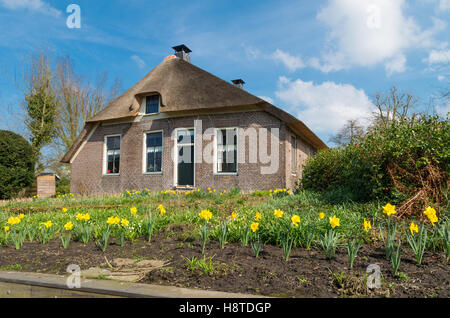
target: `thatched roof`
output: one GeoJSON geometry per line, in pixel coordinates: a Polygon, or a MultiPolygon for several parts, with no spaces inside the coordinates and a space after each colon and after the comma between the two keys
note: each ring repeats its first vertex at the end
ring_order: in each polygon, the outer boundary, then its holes
{"type": "MultiPolygon", "coordinates": [[[[161,97],[161,112],[167,113],[184,111],[203,110],[209,110],[256,105],[284,121],[301,135],[317,149],[328,148],[307,126],[295,117],[267,102],[228,82],[223,80],[196,66],[179,58],[173,58],[164,60],[137,83],[122,95],[115,100],[104,109],[87,121],[87,126],[99,122],[136,117],[139,113],[140,106],[144,96],[153,93],[158,93],[161,97]]],[[[89,132],[89,127],[85,127],[82,133],[62,160],[62,162],[69,162],[78,147],[89,132]]]]}
{"type": "Polygon", "coordinates": [[[162,104],[161,112],[213,108],[220,107],[252,105],[263,101],[262,100],[235,86],[179,58],[173,58],[165,61],[157,66],[135,85],[98,114],[91,118],[88,122],[101,121],[136,116],[139,111],[139,106],[142,100],[141,97],[153,93],[160,93],[162,104]]]}

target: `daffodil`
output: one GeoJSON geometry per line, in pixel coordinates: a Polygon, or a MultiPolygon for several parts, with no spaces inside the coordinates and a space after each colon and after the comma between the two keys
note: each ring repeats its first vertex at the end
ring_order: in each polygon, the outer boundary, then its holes
{"type": "Polygon", "coordinates": [[[116,216],[117,217],[109,217],[107,220],[107,224],[110,225],[114,225],[119,224],[120,220],[120,218],[116,216]]]}
{"type": "Polygon", "coordinates": [[[298,227],[298,224],[301,220],[299,216],[297,215],[293,215],[291,218],[292,224],[297,227],[298,227]]]}
{"type": "Polygon", "coordinates": [[[257,231],[259,227],[259,223],[255,222],[253,222],[250,227],[253,232],[256,232],[257,231]]]}
{"type": "Polygon", "coordinates": [[[321,212],[318,214],[318,216],[321,220],[322,219],[325,217],[325,213],[321,212]]]}
{"type": "Polygon", "coordinates": [[[68,209],[66,208],[62,208],[62,212],[64,212],[64,213],[68,211],[68,209]]]}
{"type": "Polygon", "coordinates": [[[50,221],[44,222],[42,222],[41,225],[44,225],[47,229],[51,227],[52,227],[53,223],[52,225],[52,221],[48,220],[50,221]]]}
{"type": "Polygon", "coordinates": [[[73,229],[73,223],[69,221],[70,222],[67,222],[64,226],[64,228],[68,231],[69,231],[73,229]]]}
{"type": "Polygon", "coordinates": [[[277,209],[275,210],[274,211],[274,215],[277,219],[278,218],[282,217],[284,212],[282,210],[278,209],[277,209]]]}
{"type": "Polygon", "coordinates": [[[122,219],[121,221],[121,225],[124,227],[128,226],[129,222],[127,219],[122,219]]]}
{"type": "Polygon", "coordinates": [[[255,215],[255,219],[256,221],[260,221],[262,218],[261,212],[260,214],[258,211],[255,215]]]}
{"type": "Polygon", "coordinates": [[[424,213],[428,218],[434,227],[434,223],[438,222],[438,218],[436,214],[436,210],[433,208],[429,206],[429,208],[428,206],[424,212],[424,213]]]}
{"type": "Polygon", "coordinates": [[[10,225],[15,225],[20,223],[21,221],[22,220],[18,217],[11,217],[9,218],[7,223],[10,225]]]}
{"type": "Polygon", "coordinates": [[[396,205],[392,205],[389,203],[387,203],[383,209],[383,213],[384,213],[388,216],[392,215],[390,214],[394,214],[396,213],[395,206],[396,205]]]}
{"type": "Polygon", "coordinates": [[[238,215],[234,212],[232,212],[231,217],[232,221],[236,221],[238,217],[238,215]]]}
{"type": "Polygon", "coordinates": [[[10,228],[9,226],[4,226],[4,231],[7,232],[11,229],[10,228]]]}
{"type": "Polygon", "coordinates": [[[340,226],[340,218],[338,218],[335,216],[332,217],[331,218],[330,216],[329,221],[333,229],[337,226],[340,226]]]}
{"type": "Polygon", "coordinates": [[[208,221],[210,220],[212,216],[212,212],[211,212],[208,210],[202,210],[199,214],[200,218],[205,220],[208,221]]]}
{"type": "Polygon", "coordinates": [[[364,225],[363,223],[364,229],[367,233],[371,228],[372,228],[370,220],[368,222],[365,218],[364,220],[364,225]]]}
{"type": "Polygon", "coordinates": [[[21,215],[20,213],[18,217],[22,220],[25,216],[22,212],[21,215]]]}
{"type": "Polygon", "coordinates": [[[130,212],[132,215],[136,215],[137,211],[137,208],[136,207],[132,207],[131,209],[130,207],[130,212]]]}
{"type": "Polygon", "coordinates": [[[162,204],[160,204],[158,205],[158,209],[160,212],[161,216],[163,216],[166,212],[166,210],[162,204]]]}
{"type": "Polygon", "coordinates": [[[414,236],[416,232],[417,234],[419,231],[418,225],[417,225],[413,222],[412,222],[409,228],[411,233],[411,235],[413,235],[414,236]]]}

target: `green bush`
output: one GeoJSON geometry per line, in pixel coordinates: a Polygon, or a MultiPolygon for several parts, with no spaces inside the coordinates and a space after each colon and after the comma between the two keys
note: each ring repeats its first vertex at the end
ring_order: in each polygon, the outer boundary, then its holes
{"type": "Polygon", "coordinates": [[[24,138],[19,135],[9,131],[0,130],[0,199],[5,200],[16,196],[19,191],[32,184],[34,179],[34,167],[33,152],[31,146],[24,138]]]}
{"type": "Polygon", "coordinates": [[[449,171],[449,162],[450,152],[449,147],[450,133],[448,120],[435,116],[419,115],[391,122],[387,125],[379,125],[368,132],[366,136],[342,149],[329,149],[318,152],[316,156],[308,159],[304,168],[301,187],[323,192],[327,196],[336,201],[352,200],[357,201],[366,201],[375,199],[388,200],[399,203],[409,197],[423,185],[423,181],[434,177],[432,184],[447,179],[449,171]],[[430,173],[431,166],[434,172],[430,173]]]}
{"type": "Polygon", "coordinates": [[[70,193],[70,178],[68,177],[61,177],[61,179],[57,180],[56,183],[56,195],[65,195],[70,193]]]}

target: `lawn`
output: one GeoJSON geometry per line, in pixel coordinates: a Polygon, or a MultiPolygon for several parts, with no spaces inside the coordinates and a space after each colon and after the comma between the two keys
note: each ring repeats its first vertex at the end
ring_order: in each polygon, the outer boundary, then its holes
{"type": "Polygon", "coordinates": [[[77,264],[84,270],[95,268],[103,274],[93,275],[101,280],[125,269],[120,260],[128,260],[128,266],[134,268],[139,282],[276,296],[303,297],[367,296],[372,297],[448,297],[450,279],[448,269],[448,210],[439,212],[434,226],[426,215],[422,220],[396,220],[395,213],[389,216],[385,212],[386,202],[330,204],[318,194],[306,191],[292,194],[282,189],[242,194],[236,189],[223,193],[211,189],[206,191],[192,191],[185,193],[166,191],[157,193],[130,191],[115,196],[87,197],[66,196],[52,199],[36,199],[26,202],[10,201],[0,207],[0,270],[12,270],[57,273],[65,273],[68,264],[77,264]],[[380,267],[380,284],[375,288],[369,288],[367,267],[372,264],[380,267]],[[160,261],[162,265],[147,271],[137,269],[136,264],[146,260],[160,261]]]}

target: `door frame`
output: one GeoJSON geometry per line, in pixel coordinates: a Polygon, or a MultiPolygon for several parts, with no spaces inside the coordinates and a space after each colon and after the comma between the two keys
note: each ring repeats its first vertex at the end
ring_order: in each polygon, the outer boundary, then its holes
{"type": "Polygon", "coordinates": [[[193,146],[194,150],[193,157],[194,155],[193,172],[193,188],[195,188],[196,184],[196,140],[197,142],[196,133],[196,128],[194,127],[179,127],[181,128],[176,128],[174,129],[175,133],[174,148],[173,152],[174,156],[174,161],[173,159],[174,165],[174,175],[173,177],[174,183],[173,183],[175,187],[178,187],[178,131],[181,130],[193,130],[194,132],[194,141],[193,146]]]}

